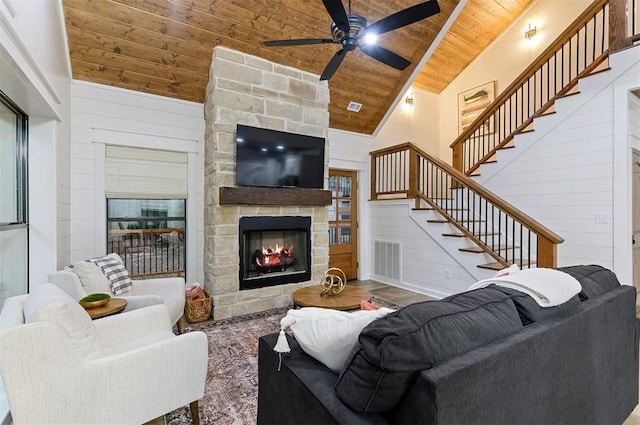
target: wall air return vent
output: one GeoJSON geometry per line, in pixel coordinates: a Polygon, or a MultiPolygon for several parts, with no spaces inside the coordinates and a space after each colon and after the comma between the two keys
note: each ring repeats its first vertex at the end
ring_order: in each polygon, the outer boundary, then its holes
{"type": "Polygon", "coordinates": [[[391,279],[400,280],[400,264],[401,244],[400,242],[386,241],[377,241],[375,243],[375,263],[374,272],[378,275],[387,277],[391,279]]]}

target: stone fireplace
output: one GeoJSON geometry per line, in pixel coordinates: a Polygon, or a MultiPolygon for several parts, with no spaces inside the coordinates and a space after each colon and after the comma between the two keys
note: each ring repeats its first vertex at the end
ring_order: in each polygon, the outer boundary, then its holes
{"type": "MultiPolygon", "coordinates": [[[[280,65],[226,48],[216,47],[213,53],[205,104],[205,164],[204,255],[205,287],[213,296],[215,320],[291,305],[293,292],[301,287],[318,284],[328,266],[328,224],[327,201],[323,190],[278,188],[235,187],[235,133],[237,124],[266,128],[326,138],[329,118],[328,110],[329,94],[327,82],[313,74],[280,65]],[[281,239],[283,245],[293,245],[292,255],[269,252],[269,244],[273,252],[281,239]],[[258,259],[268,264],[261,269],[256,262],[256,251],[264,249],[264,258],[258,259]],[[257,231],[251,221],[260,223],[263,218],[272,223],[257,231]],[[303,220],[307,230],[301,231],[298,219],[303,220]],[[291,220],[295,225],[282,225],[291,220]]],[[[325,159],[325,182],[328,174],[328,153],[325,159]]]]}

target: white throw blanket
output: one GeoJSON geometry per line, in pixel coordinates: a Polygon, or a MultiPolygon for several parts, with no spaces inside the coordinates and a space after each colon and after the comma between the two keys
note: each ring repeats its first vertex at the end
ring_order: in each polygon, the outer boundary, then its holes
{"type": "Polygon", "coordinates": [[[581,291],[581,285],[577,280],[568,274],[554,269],[542,268],[531,268],[518,271],[510,272],[506,275],[482,280],[472,285],[469,290],[485,287],[493,284],[517,290],[525,293],[529,295],[542,307],[551,307],[559,305],[567,301],[581,291]]]}

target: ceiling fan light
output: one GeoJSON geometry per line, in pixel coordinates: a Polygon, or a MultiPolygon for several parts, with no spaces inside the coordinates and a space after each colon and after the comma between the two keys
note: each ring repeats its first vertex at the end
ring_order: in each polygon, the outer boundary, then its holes
{"type": "Polygon", "coordinates": [[[378,37],[377,34],[373,33],[366,33],[364,37],[364,42],[367,44],[375,44],[377,40],[378,37]]]}

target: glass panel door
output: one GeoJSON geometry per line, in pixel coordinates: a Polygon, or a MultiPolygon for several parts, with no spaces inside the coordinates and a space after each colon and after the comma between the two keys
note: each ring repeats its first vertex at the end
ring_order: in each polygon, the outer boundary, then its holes
{"type": "Polygon", "coordinates": [[[348,279],[357,279],[357,210],[356,197],[354,193],[357,186],[357,171],[330,170],[328,186],[332,194],[332,203],[329,207],[328,217],[329,221],[330,267],[336,267],[343,270],[348,279]]]}

